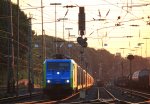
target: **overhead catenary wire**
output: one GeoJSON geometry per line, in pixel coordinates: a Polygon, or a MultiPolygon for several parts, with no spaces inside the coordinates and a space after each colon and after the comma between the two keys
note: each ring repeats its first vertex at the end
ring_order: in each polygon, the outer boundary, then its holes
{"type": "MultiPolygon", "coordinates": [[[[100,23],[104,26],[101,26],[98,28],[97,29],[95,28],[94,27],[98,22],[94,23],[93,27],[89,26],[90,25],[86,25],[86,28],[90,30],[90,28],[92,32],[94,28],[94,30],[95,31],[98,31],[96,30],[99,29],[103,31],[104,28],[105,30],[106,32],[107,30],[107,34],[109,37],[109,34],[113,33],[114,30],[116,29],[116,30],[120,28],[122,28],[126,26],[126,27],[128,26],[128,28],[133,28],[127,24],[129,23],[128,22],[130,22],[132,23],[133,22],[129,20],[131,19],[128,19],[128,16],[132,16],[132,19],[138,19],[139,17],[139,15],[134,14],[134,11],[130,11],[128,14],[127,11],[125,8],[122,9],[123,6],[126,6],[127,3],[123,1],[123,2],[120,0],[122,2],[118,2],[114,3],[110,1],[109,0],[110,4],[107,0],[104,0],[104,3],[97,3],[97,5],[89,4],[83,6],[91,7],[98,6],[99,6],[99,7],[103,5],[107,5],[111,6],[111,5],[118,8],[118,10],[119,8],[121,13],[119,13],[116,17],[116,21],[115,19],[107,18],[107,22],[106,24],[104,24],[100,23]],[[109,24],[111,23],[112,23],[116,24],[114,23],[121,23],[121,26],[114,26],[109,24]],[[119,20],[117,20],[117,17],[121,16],[120,17],[122,18],[119,20]],[[129,21],[127,22],[124,21],[129,21]],[[122,24],[123,22],[123,26],[122,24]],[[108,22],[111,22],[109,23],[108,22]]],[[[89,14],[93,14],[88,17],[92,19],[95,15],[96,16],[97,13],[94,13],[98,10],[97,9],[89,10],[85,12],[89,15],[89,14]],[[94,12],[91,12],[92,11],[94,12]]],[[[44,28],[46,32],[52,31],[50,32],[52,33],[47,33],[45,34],[53,35],[52,32],[54,32],[54,31],[53,27],[47,26],[46,27],[44,23],[44,28]]],[[[74,26],[78,23],[77,20],[77,19],[70,18],[70,20],[65,22],[68,23],[73,24],[74,26]]],[[[133,3],[132,1],[132,6],[135,5],[140,5],[138,6],[146,4],[147,4],[147,2],[142,4],[143,3],[133,3]]],[[[69,8],[68,18],[70,14],[76,10],[74,9],[72,10],[72,12],[69,8]]],[[[70,0],[70,2],[68,4],[74,5],[76,3],[74,3],[75,1],[70,0]]],[[[50,11],[46,12],[47,15],[49,13],[52,12],[52,8],[50,11]]],[[[95,22],[93,21],[87,21],[90,19],[87,19],[86,22],[95,22]]],[[[145,19],[141,20],[136,20],[139,21],[144,21],[146,23],[145,19]]],[[[45,8],[49,8],[51,6],[45,6],[44,4],[45,8]]],[[[106,9],[101,9],[101,11],[106,11],[106,9]]],[[[59,28],[58,33],[61,33],[60,29],[59,28]]],[[[128,3],[129,6],[131,6],[131,3],[128,3]]],[[[33,4],[31,4],[27,6],[30,6],[35,7],[31,5],[33,4]]],[[[110,14],[111,12],[113,10],[110,10],[110,14]]],[[[46,16],[43,18],[46,19],[46,16]]],[[[37,26],[36,29],[39,29],[37,26]]],[[[58,7],[60,8],[63,6],[58,7]]],[[[60,9],[59,13],[61,11],[60,9]]],[[[51,20],[53,19],[51,18],[50,18],[51,20]]],[[[144,15],[143,17],[145,18],[144,15]]],[[[141,7],[142,8],[144,6],[141,7]]],[[[138,8],[140,9],[140,7],[138,8]]],[[[39,10],[38,8],[37,10],[39,10]]],[[[143,11],[145,11],[144,9],[143,11]]],[[[129,24],[131,25],[133,24],[129,24]]],[[[93,33],[94,34],[96,32],[93,33]]],[[[108,8],[107,9],[108,11],[108,8]]],[[[101,34],[101,31],[100,32],[101,34]]]]}

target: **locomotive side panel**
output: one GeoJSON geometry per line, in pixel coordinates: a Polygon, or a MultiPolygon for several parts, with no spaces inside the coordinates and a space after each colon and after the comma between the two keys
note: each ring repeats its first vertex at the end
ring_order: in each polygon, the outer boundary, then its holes
{"type": "Polygon", "coordinates": [[[78,86],[77,88],[79,91],[82,87],[82,74],[81,76],[82,73],[81,72],[82,70],[80,66],[78,66],[77,73],[77,86],[78,86]]]}
{"type": "Polygon", "coordinates": [[[73,90],[77,90],[77,64],[76,63],[72,61],[72,63],[71,68],[72,66],[71,70],[72,69],[71,71],[72,75],[71,73],[72,84],[72,88],[73,90]]]}

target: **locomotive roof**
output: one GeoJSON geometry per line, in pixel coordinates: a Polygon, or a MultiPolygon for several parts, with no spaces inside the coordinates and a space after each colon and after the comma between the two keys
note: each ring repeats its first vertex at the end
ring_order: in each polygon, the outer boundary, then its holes
{"type": "Polygon", "coordinates": [[[73,63],[77,63],[72,59],[45,59],[44,63],[47,62],[59,62],[57,61],[62,62],[69,62],[69,61],[73,63]]]}

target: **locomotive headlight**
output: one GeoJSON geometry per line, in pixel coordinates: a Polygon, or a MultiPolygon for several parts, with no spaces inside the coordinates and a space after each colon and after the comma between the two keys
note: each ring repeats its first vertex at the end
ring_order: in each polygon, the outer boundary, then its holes
{"type": "Polygon", "coordinates": [[[52,81],[48,80],[47,79],[47,83],[50,83],[52,81]]]}
{"type": "Polygon", "coordinates": [[[66,79],[66,83],[69,83],[71,81],[67,80],[66,79]]]}
{"type": "Polygon", "coordinates": [[[57,75],[61,74],[59,73],[61,72],[57,72],[57,75]]]}

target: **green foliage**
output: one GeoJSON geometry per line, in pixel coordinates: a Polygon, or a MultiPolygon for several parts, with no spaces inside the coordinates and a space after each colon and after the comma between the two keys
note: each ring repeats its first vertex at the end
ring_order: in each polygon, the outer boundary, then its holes
{"type": "MultiPolygon", "coordinates": [[[[1,72],[3,72],[7,79],[8,60],[8,51],[9,47],[8,45],[8,41],[12,39],[15,41],[13,41],[14,47],[14,63],[15,69],[13,70],[16,70],[17,62],[17,57],[18,41],[17,42],[18,34],[18,19],[16,18],[18,14],[18,6],[16,4],[12,4],[12,12],[13,34],[13,38],[12,36],[10,28],[11,26],[11,19],[10,10],[10,5],[9,1],[4,0],[0,0],[0,68],[1,72]]],[[[27,70],[27,61],[28,43],[28,38],[29,20],[25,14],[24,12],[19,9],[19,69],[22,70],[27,70]]],[[[0,78],[0,80],[3,79],[5,79],[5,81],[8,81],[4,78],[0,78]]],[[[25,74],[24,76],[26,76],[25,74]]]]}

